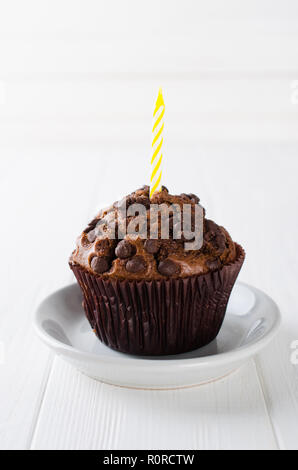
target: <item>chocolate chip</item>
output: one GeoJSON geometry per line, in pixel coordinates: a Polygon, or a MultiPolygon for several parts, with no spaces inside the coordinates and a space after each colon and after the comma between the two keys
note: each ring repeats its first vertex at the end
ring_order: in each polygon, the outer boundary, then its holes
{"type": "Polygon", "coordinates": [[[107,256],[107,257],[111,256],[114,244],[113,242],[115,242],[113,240],[105,239],[101,239],[97,241],[95,246],[95,250],[97,253],[98,254],[102,256],[107,256]]]}
{"type": "Polygon", "coordinates": [[[94,218],[83,231],[83,232],[87,234],[88,233],[93,230],[96,226],[98,221],[98,218],[94,218]]]}
{"type": "Polygon", "coordinates": [[[204,235],[204,238],[206,242],[211,242],[215,239],[216,235],[214,231],[210,231],[208,232],[204,235]]]}
{"type": "Polygon", "coordinates": [[[127,261],[126,266],[126,270],[132,273],[137,273],[142,271],[145,270],[146,266],[146,264],[144,258],[141,256],[136,256],[131,259],[127,261]]]}
{"type": "Polygon", "coordinates": [[[179,274],[180,270],[180,266],[177,264],[172,260],[168,258],[159,263],[158,270],[162,275],[167,276],[171,276],[177,274],[179,274]]]}
{"type": "Polygon", "coordinates": [[[142,187],[135,191],[142,191],[149,192],[149,188],[150,189],[148,185],[143,185],[142,187]]]}
{"type": "Polygon", "coordinates": [[[93,270],[94,271],[99,274],[106,272],[109,268],[109,262],[107,258],[105,257],[98,257],[96,256],[92,258],[91,263],[91,267],[93,270]]]}
{"type": "Polygon", "coordinates": [[[87,234],[92,230],[95,228],[93,226],[89,226],[89,224],[83,231],[83,233],[87,234]]]}
{"type": "Polygon", "coordinates": [[[190,201],[196,204],[198,204],[200,200],[199,197],[192,193],[186,194],[187,193],[183,193],[182,192],[181,197],[189,199],[190,201]]]}
{"type": "Polygon", "coordinates": [[[207,260],[206,263],[207,267],[211,270],[215,270],[220,268],[221,267],[221,263],[219,259],[215,259],[211,260],[207,260]]]}
{"type": "Polygon", "coordinates": [[[90,227],[95,228],[96,224],[98,223],[99,219],[100,218],[96,217],[87,225],[90,227]]]}
{"type": "Polygon", "coordinates": [[[150,199],[146,196],[139,196],[135,198],[135,203],[137,204],[141,204],[147,208],[145,209],[149,209],[150,207],[150,199]]]}
{"type": "Polygon", "coordinates": [[[216,233],[217,229],[219,228],[217,224],[211,220],[209,219],[205,219],[205,230],[207,232],[205,233],[210,232],[216,233]]]}
{"type": "Polygon", "coordinates": [[[136,251],[135,246],[130,243],[130,242],[126,240],[123,240],[118,243],[118,244],[115,251],[116,256],[121,259],[125,259],[130,257],[134,255],[136,251]]]}
{"type": "Polygon", "coordinates": [[[160,246],[160,242],[158,240],[152,239],[147,239],[144,244],[144,247],[147,252],[151,254],[156,254],[159,250],[160,246]]]}
{"type": "Polygon", "coordinates": [[[91,244],[92,243],[94,242],[96,238],[96,234],[95,230],[91,230],[87,235],[88,240],[91,244]]]}
{"type": "Polygon", "coordinates": [[[212,227],[213,229],[204,234],[204,240],[209,243],[216,252],[216,254],[220,256],[224,251],[226,247],[226,238],[224,234],[218,226],[214,231],[214,227],[212,227]]]}
{"type": "Polygon", "coordinates": [[[196,203],[197,204],[198,204],[200,200],[199,197],[194,194],[190,193],[191,194],[187,194],[187,195],[191,201],[196,203]]]}
{"type": "Polygon", "coordinates": [[[222,232],[221,235],[220,233],[216,239],[216,245],[218,253],[219,251],[220,256],[224,251],[226,247],[226,238],[222,232]]]}

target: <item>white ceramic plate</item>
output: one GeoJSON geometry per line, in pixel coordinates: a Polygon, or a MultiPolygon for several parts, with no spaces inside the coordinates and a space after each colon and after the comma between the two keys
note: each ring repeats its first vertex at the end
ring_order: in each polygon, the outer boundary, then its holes
{"type": "Polygon", "coordinates": [[[35,327],[40,338],[59,355],[82,372],[98,380],[119,386],[139,388],[160,389],[188,387],[205,383],[224,377],[236,369],[268,344],[277,332],[280,322],[280,314],[278,308],[271,298],[256,288],[238,282],[234,288],[229,302],[225,319],[221,330],[216,340],[204,347],[189,353],[159,357],[137,357],[113,351],[100,342],[91,329],[82,309],[82,297],[78,286],[74,284],[57,291],[45,299],[39,307],[35,316],[35,327]]]}

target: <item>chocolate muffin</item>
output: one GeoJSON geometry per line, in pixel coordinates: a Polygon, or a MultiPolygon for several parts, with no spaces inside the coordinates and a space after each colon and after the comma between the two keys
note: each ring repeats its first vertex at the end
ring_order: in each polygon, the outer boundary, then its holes
{"type": "Polygon", "coordinates": [[[223,321],[230,294],[245,257],[244,250],[234,242],[226,230],[205,217],[205,211],[199,204],[199,198],[193,194],[170,195],[165,186],[149,200],[149,187],[145,186],[101,211],[89,224],[78,239],[76,248],[72,254],[69,263],[81,288],[84,297],[83,306],[91,326],[101,341],[115,350],[138,355],[160,355],[175,354],[193,350],[210,342],[217,336],[223,321]],[[190,215],[188,231],[181,222],[187,207],[190,215]],[[201,230],[200,245],[194,249],[189,249],[189,244],[196,239],[201,230]],[[152,207],[160,207],[158,218],[152,218],[152,207]],[[167,218],[165,235],[163,221],[164,214],[167,218]],[[172,208],[176,208],[181,215],[177,218],[172,208]],[[196,218],[199,211],[201,218],[196,218]]]}

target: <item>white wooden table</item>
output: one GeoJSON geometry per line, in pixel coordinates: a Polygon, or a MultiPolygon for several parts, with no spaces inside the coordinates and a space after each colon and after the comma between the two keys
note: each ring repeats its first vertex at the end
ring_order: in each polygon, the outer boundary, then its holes
{"type": "Polygon", "coordinates": [[[0,340],[3,344],[4,356],[0,369],[0,449],[298,449],[298,367],[291,363],[291,342],[298,339],[298,249],[297,197],[298,144],[213,144],[180,146],[168,143],[164,182],[172,192],[192,191],[199,195],[209,217],[226,226],[235,240],[241,242],[247,251],[247,259],[239,278],[264,290],[276,300],[282,312],[283,322],[281,333],[268,349],[231,376],[219,382],[187,390],[173,391],[132,391],[102,384],[84,376],[56,357],[35,337],[32,327],[32,318],[37,305],[47,294],[73,281],[67,262],[76,237],[97,209],[145,183],[148,178],[144,148],[130,147],[59,147],[6,150],[0,161],[1,241],[1,255],[0,340]]]}

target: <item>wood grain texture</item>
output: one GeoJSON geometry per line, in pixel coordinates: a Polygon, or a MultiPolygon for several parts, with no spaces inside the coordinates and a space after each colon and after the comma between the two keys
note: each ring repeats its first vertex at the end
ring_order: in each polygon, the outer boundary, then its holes
{"type": "Polygon", "coordinates": [[[270,424],[261,389],[257,381],[254,364],[251,363],[228,378],[216,383],[187,390],[154,392],[127,390],[99,383],[84,376],[74,370],[60,360],[56,360],[53,372],[50,379],[32,443],[32,449],[194,449],[276,449],[277,445],[270,424]]]}
{"type": "Polygon", "coordinates": [[[260,29],[273,33],[281,33],[293,32],[298,9],[296,0],[252,0],[248,3],[237,0],[226,0],[224,4],[221,0],[213,0],[207,3],[203,0],[185,0],[182,5],[179,0],[163,1],[153,0],[148,4],[143,5],[137,0],[111,0],[107,3],[103,0],[51,0],[45,0],[41,3],[37,0],[27,0],[26,5],[20,0],[13,0],[2,5],[2,14],[0,20],[2,34],[22,34],[33,35],[37,34],[50,36],[63,35],[79,36],[84,34],[103,36],[110,33],[114,35],[135,34],[147,34],[154,30],[156,34],[165,35],[186,29],[200,31],[201,27],[207,30],[210,24],[225,26],[225,22],[230,23],[240,30],[244,23],[250,24],[254,22],[260,29]]]}
{"type": "Polygon", "coordinates": [[[1,5],[0,24],[0,134],[2,145],[59,144],[66,142],[86,145],[103,141],[139,142],[145,146],[156,90],[162,85],[166,95],[168,131],[172,139],[184,141],[222,139],[253,139],[297,140],[297,107],[291,102],[292,84],[298,78],[298,7],[294,0],[240,2],[230,0],[223,5],[221,1],[186,0],[182,3],[177,0],[154,1],[143,5],[136,0],[75,0],[45,1],[28,0],[25,8],[21,0],[15,0],[1,5]],[[182,129],[180,123],[187,119],[189,124],[182,129]]]}
{"type": "Polygon", "coordinates": [[[5,362],[0,365],[0,449],[31,448],[228,448],[297,449],[298,395],[298,367],[290,363],[290,343],[298,339],[297,284],[298,269],[297,176],[297,106],[292,99],[292,81],[298,79],[298,5],[296,0],[206,1],[153,0],[148,4],[134,0],[27,0],[14,0],[1,4],[0,23],[0,200],[3,228],[0,232],[1,250],[0,277],[1,287],[0,341],[4,343],[5,362]],[[283,313],[283,329],[276,341],[253,362],[223,382],[188,391],[138,393],[107,386],[88,379],[53,357],[35,338],[31,325],[34,309],[45,296],[73,279],[68,269],[67,259],[82,228],[98,209],[147,182],[149,171],[151,113],[155,92],[161,84],[164,88],[167,104],[164,164],[165,183],[173,193],[188,191],[198,193],[209,217],[226,226],[235,240],[241,241],[248,254],[240,278],[262,289],[275,299],[283,313]]]}
{"type": "Polygon", "coordinates": [[[4,345],[5,361],[0,367],[0,448],[19,449],[28,447],[38,414],[51,367],[52,355],[37,339],[33,331],[32,324],[33,314],[38,305],[47,294],[64,284],[69,283],[72,277],[67,268],[67,257],[71,250],[72,244],[63,243],[59,233],[59,226],[67,233],[67,220],[76,220],[77,214],[83,209],[80,217],[84,217],[89,205],[78,196],[75,205],[67,203],[70,185],[79,185],[81,174],[73,175],[70,180],[66,172],[59,173],[59,161],[53,154],[48,162],[42,161],[35,155],[23,152],[20,156],[6,152],[6,164],[2,164],[0,193],[2,214],[6,229],[1,241],[8,248],[2,252],[0,274],[2,289],[0,325],[0,339],[4,345]],[[60,212],[60,221],[58,225],[54,225],[50,215],[60,212]],[[60,181],[62,191],[54,191],[60,181]]]}
{"type": "Polygon", "coordinates": [[[220,0],[210,2],[187,0],[182,3],[177,0],[155,1],[141,5],[137,0],[89,1],[45,1],[40,5],[34,0],[29,0],[25,8],[21,1],[15,1],[3,6],[0,22],[0,59],[3,76],[42,77],[62,78],[75,76],[103,78],[113,76],[122,78],[130,74],[142,77],[154,76],[158,78],[161,73],[176,74],[183,77],[209,70],[271,71],[277,73],[296,70],[298,7],[292,0],[272,2],[265,0],[246,3],[233,0],[225,3],[224,9],[220,0]]]}

